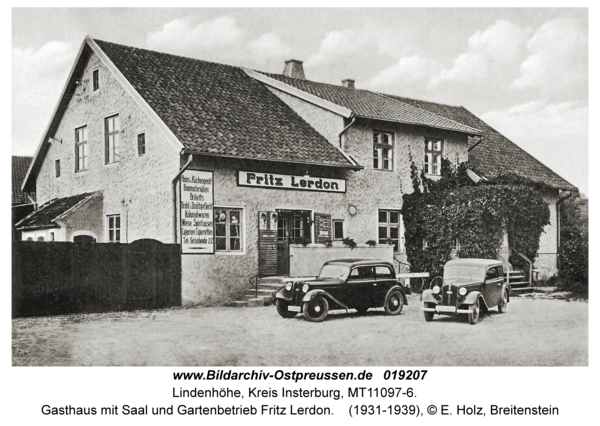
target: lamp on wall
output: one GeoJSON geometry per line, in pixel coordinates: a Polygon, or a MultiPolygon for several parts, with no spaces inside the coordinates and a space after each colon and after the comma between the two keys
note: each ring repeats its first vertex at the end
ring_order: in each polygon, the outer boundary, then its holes
{"type": "Polygon", "coordinates": [[[62,140],[61,139],[57,139],[50,137],[49,136],[48,142],[51,144],[58,142],[62,144],[62,140]]]}

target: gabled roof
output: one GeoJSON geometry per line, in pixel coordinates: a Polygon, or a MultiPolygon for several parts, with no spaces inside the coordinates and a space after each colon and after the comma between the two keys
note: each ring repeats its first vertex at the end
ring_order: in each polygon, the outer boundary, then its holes
{"type": "Polygon", "coordinates": [[[491,179],[505,173],[510,172],[551,188],[572,191],[577,191],[578,189],[549,168],[491,127],[462,106],[453,106],[394,96],[394,98],[417,107],[428,110],[437,114],[462,123],[479,128],[483,131],[483,137],[481,143],[472,144],[469,153],[469,163],[477,173],[491,179]]]}
{"type": "Polygon", "coordinates": [[[479,135],[481,131],[475,127],[466,125],[443,116],[438,115],[432,112],[401,101],[395,98],[368,90],[352,89],[341,86],[288,77],[281,74],[261,73],[263,75],[332,103],[351,110],[355,116],[386,121],[405,123],[449,130],[475,135],[479,135]]]}
{"type": "Polygon", "coordinates": [[[37,151],[23,187],[31,187],[50,145],[47,141],[55,132],[91,54],[95,53],[177,149],[184,152],[247,159],[319,165],[357,169],[363,168],[350,159],[262,84],[249,77],[241,68],[137,48],[86,38],[81,47],[51,121],[37,151]]]}
{"type": "Polygon", "coordinates": [[[39,207],[40,208],[27,216],[15,225],[17,230],[37,229],[46,228],[52,228],[59,227],[57,220],[84,204],[88,200],[97,194],[100,194],[100,190],[96,192],[91,192],[74,195],[69,197],[52,199],[39,207]]]}
{"type": "Polygon", "coordinates": [[[32,199],[35,200],[35,192],[30,192],[29,194],[30,198],[22,191],[21,186],[25,177],[30,164],[33,159],[32,157],[24,156],[12,156],[12,205],[32,204],[32,199]]]}

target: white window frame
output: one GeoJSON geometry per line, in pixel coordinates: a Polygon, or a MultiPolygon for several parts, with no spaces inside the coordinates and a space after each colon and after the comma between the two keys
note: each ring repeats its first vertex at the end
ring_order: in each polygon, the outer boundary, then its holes
{"type": "Polygon", "coordinates": [[[377,170],[381,171],[392,172],[395,170],[395,132],[384,131],[384,130],[373,129],[373,136],[372,147],[373,151],[372,158],[372,164],[373,170],[377,170]],[[390,149],[389,168],[383,168],[384,160],[383,153],[383,149],[386,147],[390,149]],[[383,144],[382,137],[378,137],[378,142],[375,142],[375,134],[381,135],[380,136],[384,134],[389,136],[391,144],[383,144]],[[379,162],[378,167],[375,167],[374,162],[376,158],[379,162]],[[375,151],[378,150],[378,156],[375,156],[375,151]]]}
{"type": "Polygon", "coordinates": [[[106,230],[105,234],[107,243],[124,243],[123,232],[124,229],[123,224],[123,218],[121,212],[115,212],[113,213],[107,213],[105,216],[106,220],[105,222],[106,230]],[[110,241],[110,229],[119,229],[119,241],[110,241]],[[119,228],[110,228],[110,218],[119,216],[119,228]]]}
{"type": "Polygon", "coordinates": [[[397,212],[399,216],[398,229],[398,251],[393,252],[399,254],[405,252],[404,237],[404,231],[403,220],[401,212],[401,208],[397,207],[378,207],[376,215],[376,226],[375,241],[379,242],[379,230],[380,224],[383,224],[383,222],[379,222],[379,215],[380,211],[388,211],[388,221],[386,224],[388,227],[388,239],[389,237],[389,224],[390,226],[389,217],[389,212],[392,211],[397,212]]]}
{"type": "MultiPolygon", "coordinates": [[[[215,255],[246,255],[246,224],[247,220],[246,215],[246,211],[245,207],[241,206],[218,206],[213,206],[213,219],[215,223],[215,232],[213,237],[215,241],[214,243],[215,251],[214,250],[215,255]],[[240,216],[242,221],[240,229],[240,251],[221,250],[217,250],[216,241],[216,210],[240,210],[240,216]]],[[[227,246],[229,243],[227,240],[227,246]]]]}
{"type": "Polygon", "coordinates": [[[442,158],[444,157],[445,149],[445,143],[444,139],[432,137],[425,137],[424,142],[424,170],[426,175],[433,176],[441,176],[442,158]],[[440,143],[440,150],[435,149],[435,144],[440,143]],[[437,171],[433,170],[435,165],[437,167],[437,171]],[[431,149],[428,147],[431,142],[431,149]],[[426,170],[429,165],[430,170],[426,170]],[[434,159],[436,160],[434,163],[434,159]]]}
{"type": "Polygon", "coordinates": [[[118,164],[121,159],[121,140],[120,142],[122,132],[121,127],[121,118],[119,113],[112,113],[104,117],[104,121],[103,125],[104,129],[104,143],[105,161],[105,165],[114,164],[118,164]],[[119,129],[113,129],[113,132],[109,133],[108,130],[108,126],[109,120],[114,118],[118,116],[119,124],[119,129]],[[113,151],[113,161],[111,161],[111,154],[110,141],[109,137],[114,135],[112,153],[113,151]],[[115,157],[119,157],[116,160],[115,157]]]}
{"type": "Polygon", "coordinates": [[[332,240],[335,241],[340,241],[344,239],[346,234],[345,227],[344,219],[333,219],[331,220],[332,224],[332,240]],[[342,238],[336,238],[335,235],[335,223],[339,223],[337,222],[342,223],[342,238]]]}
{"type": "Polygon", "coordinates": [[[77,127],[76,126],[74,135],[75,145],[75,172],[84,172],[88,170],[89,166],[89,129],[86,123],[82,125],[77,127]],[[83,160],[83,164],[81,168],[79,166],[80,159],[79,150],[79,146],[82,146],[84,151],[83,160]],[[79,130],[82,130],[82,134],[84,135],[85,139],[81,141],[78,140],[79,130]]]}

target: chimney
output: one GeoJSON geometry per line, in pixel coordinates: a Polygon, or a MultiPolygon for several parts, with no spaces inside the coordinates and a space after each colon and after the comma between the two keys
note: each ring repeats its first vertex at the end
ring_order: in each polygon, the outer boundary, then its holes
{"type": "Polygon", "coordinates": [[[283,73],[285,76],[294,78],[299,79],[305,79],[305,76],[303,68],[303,62],[295,59],[285,60],[285,67],[283,73]]]}
{"type": "Polygon", "coordinates": [[[343,87],[350,89],[355,89],[355,80],[353,79],[343,79],[342,82],[343,87]]]}

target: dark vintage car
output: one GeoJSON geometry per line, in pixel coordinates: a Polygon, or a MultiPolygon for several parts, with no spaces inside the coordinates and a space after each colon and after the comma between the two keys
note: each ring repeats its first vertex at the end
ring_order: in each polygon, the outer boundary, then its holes
{"type": "Polygon", "coordinates": [[[410,287],[400,286],[397,281],[395,272],[392,264],[385,260],[345,259],[328,261],[324,264],[318,277],[309,279],[291,279],[276,295],[276,303],[278,314],[285,318],[292,318],[302,312],[306,320],[313,322],[321,322],[327,317],[329,310],[353,308],[362,313],[366,312],[369,308],[384,307],[386,313],[390,315],[399,315],[404,305],[408,303],[407,294],[410,294],[410,287]]]}
{"type": "Polygon", "coordinates": [[[447,262],[444,266],[443,278],[438,277],[431,281],[431,288],[423,291],[421,297],[425,320],[432,321],[435,314],[450,315],[467,314],[470,324],[476,324],[479,319],[480,311],[496,307],[500,313],[506,312],[509,299],[510,287],[505,278],[502,264],[499,260],[479,259],[457,259],[447,262]]]}

